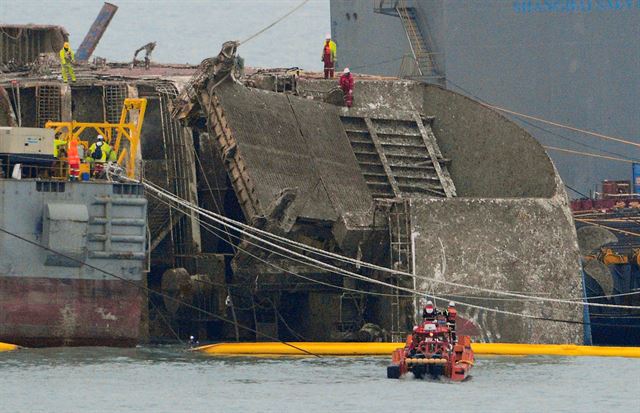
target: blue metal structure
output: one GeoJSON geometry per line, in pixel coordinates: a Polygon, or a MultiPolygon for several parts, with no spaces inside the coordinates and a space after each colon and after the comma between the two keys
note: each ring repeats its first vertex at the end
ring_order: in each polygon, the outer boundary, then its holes
{"type": "Polygon", "coordinates": [[[118,8],[116,5],[106,2],[105,2],[100,12],[82,42],[76,53],[76,60],[80,62],[88,60],[92,54],[116,12],[118,8]]]}
{"type": "Polygon", "coordinates": [[[633,187],[633,193],[640,194],[640,164],[638,163],[633,163],[632,169],[633,187]]]}

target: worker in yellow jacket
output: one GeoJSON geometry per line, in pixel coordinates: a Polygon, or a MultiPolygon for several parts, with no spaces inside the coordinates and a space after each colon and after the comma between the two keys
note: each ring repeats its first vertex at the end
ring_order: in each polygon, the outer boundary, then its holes
{"type": "Polygon", "coordinates": [[[324,65],[324,78],[326,79],[334,77],[335,64],[337,60],[336,48],[336,44],[331,39],[331,35],[327,34],[323,47],[321,60],[323,61],[324,65]]]}
{"type": "Polygon", "coordinates": [[[71,63],[75,63],[75,55],[68,42],[65,42],[62,48],[59,53],[60,57],[61,67],[62,76],[65,83],[69,82],[68,81],[68,76],[70,75],[73,82],[77,81],[76,80],[75,74],[71,63]]]}
{"type": "Polygon", "coordinates": [[[117,159],[117,155],[115,151],[109,144],[105,142],[102,135],[97,135],[97,141],[90,146],[87,159],[93,164],[94,176],[101,176],[103,172],[105,162],[116,162],[117,159]]]}

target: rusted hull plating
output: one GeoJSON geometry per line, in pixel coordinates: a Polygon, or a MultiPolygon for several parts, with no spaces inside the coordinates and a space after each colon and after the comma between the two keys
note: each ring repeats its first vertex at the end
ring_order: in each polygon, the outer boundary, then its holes
{"type": "Polygon", "coordinates": [[[141,291],[127,282],[116,280],[81,280],[27,277],[0,277],[0,341],[9,342],[28,347],[66,346],[113,346],[128,347],[137,345],[141,310],[141,291]]]}

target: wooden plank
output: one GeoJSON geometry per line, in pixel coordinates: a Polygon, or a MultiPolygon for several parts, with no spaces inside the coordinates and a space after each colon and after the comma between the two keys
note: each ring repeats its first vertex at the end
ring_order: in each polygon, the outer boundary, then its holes
{"type": "Polygon", "coordinates": [[[372,140],[380,158],[383,167],[393,190],[395,196],[399,197],[401,192],[390,168],[388,161],[381,145],[377,134],[375,128],[371,119],[366,116],[364,119],[370,134],[372,140]]]}
{"type": "MultiPolygon", "coordinates": [[[[438,159],[441,155],[438,147],[437,146],[437,142],[433,133],[430,134],[422,121],[422,119],[418,113],[414,113],[414,119],[422,135],[426,147],[437,175],[441,183],[447,198],[456,196],[455,186],[447,170],[442,168],[438,159]]],[[[429,125],[429,131],[431,128],[429,125]]]]}

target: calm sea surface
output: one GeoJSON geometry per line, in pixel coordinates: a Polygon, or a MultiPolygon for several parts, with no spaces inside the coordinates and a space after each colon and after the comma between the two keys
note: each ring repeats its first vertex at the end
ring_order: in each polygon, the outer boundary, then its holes
{"type": "MultiPolygon", "coordinates": [[[[159,62],[198,64],[204,58],[217,55],[223,42],[229,40],[243,40],[274,21],[299,4],[300,0],[111,0],[119,9],[94,54],[115,61],[130,61],[136,49],[150,41],[158,41],[152,59],[159,62]]],[[[289,67],[296,66],[311,70],[317,70],[321,68],[320,56],[325,34],[330,31],[329,0],[310,0],[305,6],[260,36],[241,47],[239,54],[245,58],[247,66],[276,67],[289,67]]],[[[29,23],[62,25],[69,31],[72,48],[77,49],[103,4],[103,0],[0,0],[0,22],[18,24],[29,23]]]]}
{"type": "Polygon", "coordinates": [[[386,379],[386,358],[261,359],[255,358],[218,358],[184,351],[181,347],[141,347],[133,349],[83,348],[35,349],[0,354],[0,412],[17,412],[331,412],[338,411],[361,412],[630,412],[640,412],[640,360],[615,358],[483,357],[477,361],[471,380],[461,383],[424,381],[411,378],[396,380],[386,379]]]}

